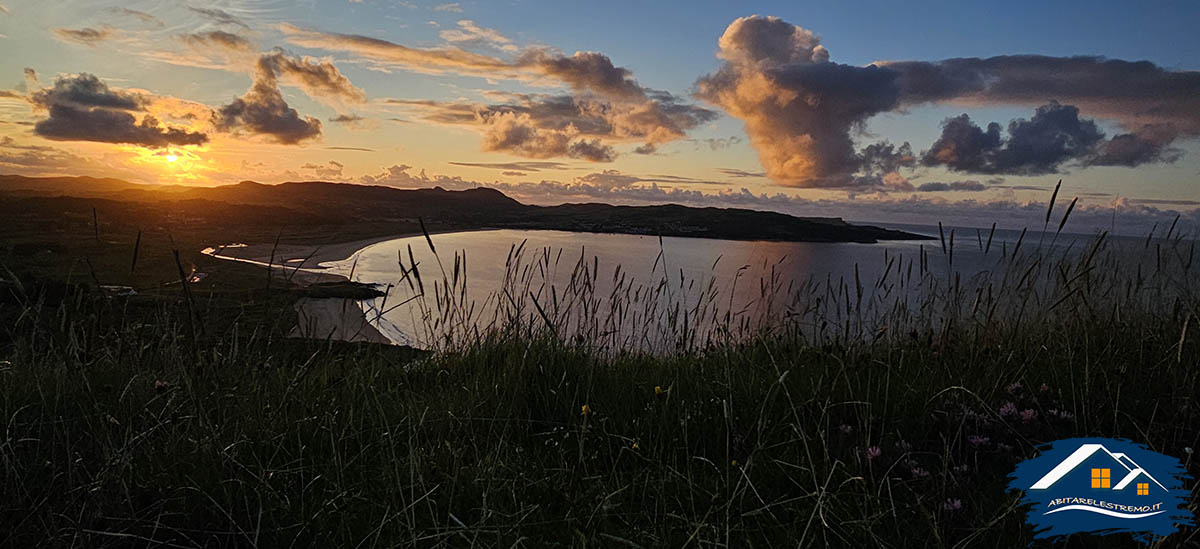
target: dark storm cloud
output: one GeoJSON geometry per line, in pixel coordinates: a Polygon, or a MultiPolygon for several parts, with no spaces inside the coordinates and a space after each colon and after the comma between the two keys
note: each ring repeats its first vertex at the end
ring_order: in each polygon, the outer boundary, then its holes
{"type": "Polygon", "coordinates": [[[735,20],[720,38],[718,56],[725,61],[720,70],[697,81],[697,95],[746,123],[746,129],[768,175],[782,184],[801,187],[840,187],[863,183],[862,156],[854,150],[853,139],[872,115],[930,103],[1044,105],[1052,101],[1077,108],[1081,113],[1118,122],[1124,132],[1109,141],[1094,140],[1089,151],[1084,144],[1095,137],[1083,127],[1044,135],[1046,128],[1025,122],[1013,143],[996,144],[996,132],[958,123],[950,130],[961,133],[959,144],[990,152],[979,158],[966,155],[958,165],[966,171],[978,166],[982,173],[1044,173],[1055,170],[1063,157],[1087,165],[1132,165],[1173,161],[1179,153],[1169,147],[1174,140],[1200,136],[1200,71],[1169,71],[1146,61],[1133,62],[1092,57],[1007,56],[923,61],[884,62],[864,67],[836,64],[814,34],[776,18],[755,16],[735,20]],[[1049,135],[1068,141],[1060,144],[1030,141],[1049,135]],[[1017,146],[1030,146],[1023,156],[1017,146]]]}
{"type": "Polygon", "coordinates": [[[116,32],[112,29],[107,27],[97,28],[84,27],[79,29],[57,28],[52,29],[53,34],[61,39],[85,45],[90,47],[94,47],[100,43],[112,37],[116,32]]]}
{"type": "Polygon", "coordinates": [[[209,19],[218,24],[227,24],[239,26],[243,28],[249,29],[249,26],[239,18],[225,11],[214,8],[207,8],[193,7],[189,6],[188,9],[209,19]]]}
{"type": "Polygon", "coordinates": [[[1093,121],[1080,118],[1078,108],[1052,102],[1038,108],[1030,120],[1018,119],[1008,123],[1008,138],[1002,137],[999,124],[992,122],[985,131],[973,123],[966,114],[944,121],[942,135],[923,156],[922,161],[927,166],[943,165],[955,171],[990,174],[1038,175],[1057,172],[1060,165],[1073,160],[1084,160],[1092,155],[1105,136],[1093,121]]]}

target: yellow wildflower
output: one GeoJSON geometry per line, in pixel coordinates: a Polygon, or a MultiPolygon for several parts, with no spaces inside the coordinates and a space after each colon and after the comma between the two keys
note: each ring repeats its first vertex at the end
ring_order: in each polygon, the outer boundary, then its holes
{"type": "Polygon", "coordinates": [[[639,449],[639,445],[637,441],[634,441],[632,445],[632,449],[636,450],[639,449]]]}
{"type": "Polygon", "coordinates": [[[656,396],[661,396],[664,392],[661,386],[656,386],[655,385],[654,390],[656,396]]]}
{"type": "Polygon", "coordinates": [[[586,415],[590,414],[591,410],[589,405],[585,404],[581,407],[581,415],[587,416],[586,415]]]}

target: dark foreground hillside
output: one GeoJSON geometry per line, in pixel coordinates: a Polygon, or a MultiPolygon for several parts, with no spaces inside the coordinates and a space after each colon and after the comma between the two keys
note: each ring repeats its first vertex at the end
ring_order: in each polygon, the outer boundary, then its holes
{"type": "MultiPolygon", "coordinates": [[[[508,337],[456,352],[426,354],[385,346],[285,339],[263,300],[244,302],[242,320],[196,333],[186,302],[151,304],[99,298],[77,289],[50,299],[9,292],[0,317],[0,493],[0,545],[169,546],[641,546],[905,546],[1024,546],[1032,536],[1004,477],[1042,441],[1085,435],[1126,436],[1185,459],[1193,477],[1198,471],[1191,452],[1200,442],[1198,347],[1184,326],[1195,303],[1157,315],[1065,319],[992,334],[962,327],[874,344],[831,343],[814,347],[781,335],[682,357],[607,356],[537,337],[508,337]]],[[[1128,537],[1080,539],[1088,545],[1127,546],[1128,537]]],[[[1173,535],[1167,546],[1194,543],[1195,530],[1173,535]]]]}

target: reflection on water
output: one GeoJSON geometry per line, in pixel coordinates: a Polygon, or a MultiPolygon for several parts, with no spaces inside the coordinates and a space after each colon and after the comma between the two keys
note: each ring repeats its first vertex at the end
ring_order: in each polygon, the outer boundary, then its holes
{"type": "MultiPolygon", "coordinates": [[[[363,303],[373,321],[395,342],[427,347],[517,322],[552,327],[559,336],[585,334],[614,346],[648,348],[704,344],[722,333],[752,331],[781,318],[822,318],[822,330],[836,330],[844,319],[863,323],[864,314],[884,324],[883,316],[928,306],[928,291],[960,291],[959,283],[983,284],[1011,270],[1009,258],[1016,247],[1066,250],[1086,248],[1087,237],[1022,234],[1015,231],[946,230],[941,240],[884,242],[879,244],[758,242],[548,231],[498,230],[434,235],[431,246],[424,236],[394,239],[366,247],[347,260],[323,266],[358,281],[390,286],[387,297],[363,303]],[[954,282],[946,288],[928,284],[929,279],[954,282]]],[[[919,232],[939,236],[937,226],[919,232]]]]}

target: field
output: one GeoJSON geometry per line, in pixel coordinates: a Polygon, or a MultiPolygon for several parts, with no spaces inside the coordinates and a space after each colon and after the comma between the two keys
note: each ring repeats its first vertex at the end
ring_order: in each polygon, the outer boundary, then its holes
{"type": "MultiPolygon", "coordinates": [[[[1130,251],[1100,234],[1086,248],[1060,253],[1047,246],[1071,215],[1061,204],[1047,212],[1048,232],[1015,248],[993,249],[1006,275],[979,279],[941,278],[911,259],[885,280],[805,287],[775,320],[672,313],[640,318],[645,330],[680,342],[671,353],[653,353],[617,348],[602,324],[577,322],[590,303],[626,297],[588,295],[588,283],[570,289],[577,307],[548,305],[538,288],[513,296],[505,321],[482,333],[464,329],[455,263],[419,267],[430,333],[441,343],[432,350],[285,338],[296,321],[292,306],[299,295],[285,274],[196,254],[212,238],[239,238],[196,229],[186,238],[148,231],[139,244],[134,224],[99,224],[85,214],[49,235],[30,226],[5,234],[0,323],[0,546],[526,546],[663,547],[884,546],[1024,546],[1033,539],[1005,477],[1042,442],[1078,436],[1126,437],[1183,460],[1197,478],[1193,449],[1200,445],[1200,350],[1195,336],[1200,310],[1191,236],[1163,226],[1130,251]],[[724,321],[724,337],[688,338],[697,316],[724,321]],[[164,284],[194,266],[209,276],[195,284],[164,284]],[[99,284],[136,286],[136,297],[104,296],[99,284]],[[923,289],[918,301],[896,301],[912,287],[923,289]],[[863,286],[897,289],[865,299],[863,286]]],[[[1128,536],[1072,538],[1070,546],[1128,546],[1128,536]]],[[[1191,527],[1157,543],[1171,548],[1200,542],[1191,527]]],[[[245,240],[270,241],[269,231],[247,225],[245,240]]],[[[928,252],[949,255],[948,234],[928,252]]],[[[600,276],[580,263],[580,281],[600,276]]],[[[609,309],[634,310],[644,297],[609,309]]]]}

